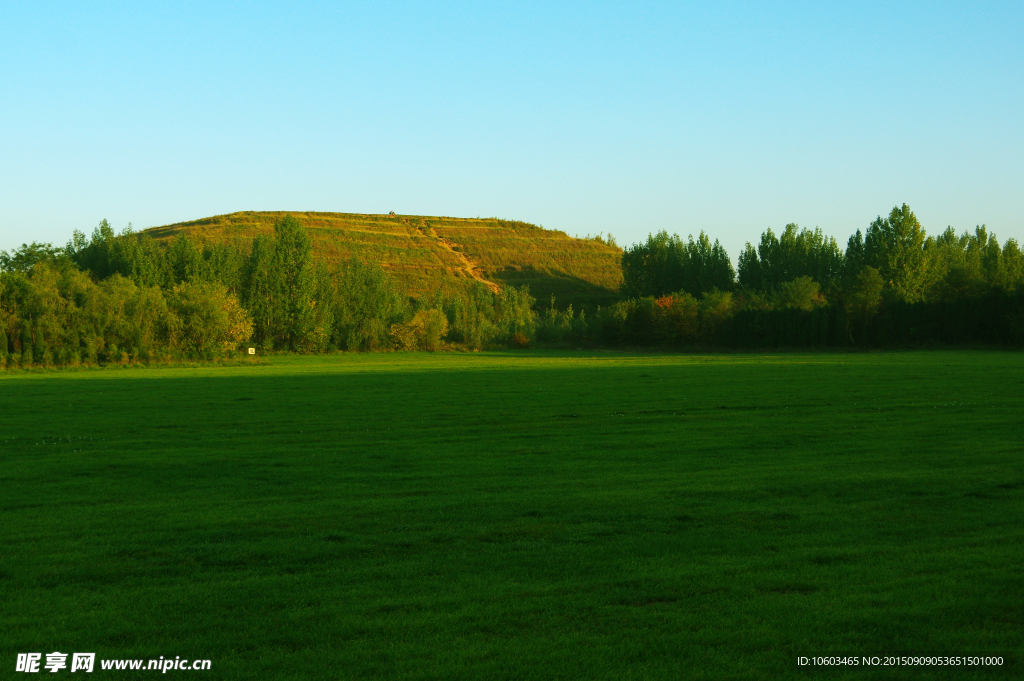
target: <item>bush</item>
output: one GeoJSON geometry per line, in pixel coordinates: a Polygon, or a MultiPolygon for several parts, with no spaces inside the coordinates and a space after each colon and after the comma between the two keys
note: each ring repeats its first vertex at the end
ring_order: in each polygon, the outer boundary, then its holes
{"type": "Polygon", "coordinates": [[[251,338],[253,333],[253,322],[236,298],[223,285],[212,283],[185,283],[174,287],[168,297],[168,306],[171,316],[169,321],[175,341],[174,345],[188,353],[202,358],[226,354],[251,338]]]}
{"type": "MultiPolygon", "coordinates": [[[[408,324],[393,324],[388,335],[394,348],[401,351],[414,351],[418,349],[416,334],[415,330],[408,324]]],[[[358,345],[350,343],[350,347],[358,347],[358,345]]]]}
{"type": "Polygon", "coordinates": [[[442,311],[435,309],[418,311],[409,322],[393,325],[390,334],[394,347],[401,350],[411,350],[420,349],[433,352],[441,349],[442,342],[448,331],[449,326],[447,318],[442,311]]]}
{"type": "Polygon", "coordinates": [[[807,275],[780,284],[773,298],[775,309],[785,309],[789,308],[810,311],[825,304],[825,299],[820,290],[820,285],[807,275]]]}
{"type": "Polygon", "coordinates": [[[697,338],[700,329],[699,306],[698,301],[692,296],[685,292],[681,292],[656,299],[653,314],[653,335],[660,344],[673,345],[693,343],[697,338]]]}

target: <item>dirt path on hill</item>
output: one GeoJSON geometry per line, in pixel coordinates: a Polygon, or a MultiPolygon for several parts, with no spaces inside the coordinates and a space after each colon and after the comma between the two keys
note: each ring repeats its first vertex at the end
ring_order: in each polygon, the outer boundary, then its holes
{"type": "Polygon", "coordinates": [[[500,286],[496,283],[485,278],[482,273],[482,270],[473,263],[465,254],[458,250],[453,244],[443,237],[440,237],[432,227],[427,229],[417,226],[417,229],[426,237],[434,239],[457,258],[462,264],[463,269],[470,277],[487,286],[493,293],[500,293],[500,286]]]}

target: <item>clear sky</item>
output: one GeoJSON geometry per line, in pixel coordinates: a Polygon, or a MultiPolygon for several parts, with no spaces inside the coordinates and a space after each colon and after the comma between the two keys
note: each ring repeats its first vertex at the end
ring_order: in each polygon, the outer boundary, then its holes
{"type": "Polygon", "coordinates": [[[90,231],[100,219],[141,228],[242,210],[295,210],[498,217],[530,221],[573,234],[611,232],[625,245],[661,228],[684,235],[705,230],[725,244],[734,259],[743,243],[788,222],[820,228],[842,240],[897,204],[909,203],[930,233],[985,223],[1001,237],[1024,241],[1024,3],[729,3],[471,2],[463,3],[47,3],[6,1],[0,22],[0,250],[34,240],[65,244],[74,228],[90,231]]]}

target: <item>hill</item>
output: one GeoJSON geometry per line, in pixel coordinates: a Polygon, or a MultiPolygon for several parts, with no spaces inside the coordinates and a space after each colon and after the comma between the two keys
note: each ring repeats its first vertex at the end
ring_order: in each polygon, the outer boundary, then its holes
{"type": "Polygon", "coordinates": [[[577,308],[611,304],[617,298],[622,279],[620,263],[621,249],[600,239],[579,239],[527,223],[489,218],[484,219],[398,215],[373,215],[312,212],[240,212],[147,229],[144,233],[158,240],[168,240],[182,232],[199,242],[244,242],[271,231],[275,221],[290,213],[305,225],[313,241],[318,258],[333,265],[355,258],[365,262],[377,261],[414,295],[432,291],[440,285],[466,283],[475,278],[493,287],[500,285],[527,285],[540,306],[546,306],[554,294],[560,308],[571,303],[577,308]]]}

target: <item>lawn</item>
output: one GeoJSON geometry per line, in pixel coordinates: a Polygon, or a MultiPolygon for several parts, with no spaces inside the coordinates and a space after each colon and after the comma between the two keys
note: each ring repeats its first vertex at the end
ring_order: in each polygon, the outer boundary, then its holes
{"type": "Polygon", "coordinates": [[[96,677],[153,678],[156,671],[103,671],[102,659],[211,659],[210,671],[168,671],[169,676],[227,679],[339,679],[1020,678],[1024,662],[1024,353],[946,352],[697,356],[529,351],[473,354],[379,354],[273,358],[268,366],[120,369],[0,376],[0,675],[6,678],[20,652],[96,652],[96,677]],[[1002,667],[800,667],[798,656],[1002,655],[1002,667]]]}

